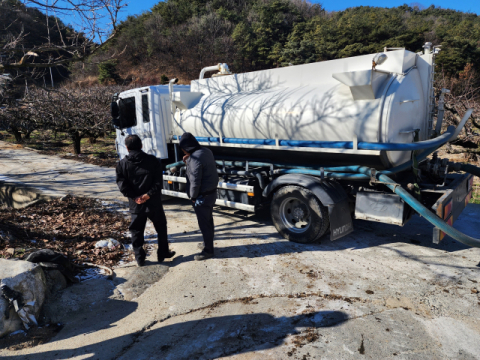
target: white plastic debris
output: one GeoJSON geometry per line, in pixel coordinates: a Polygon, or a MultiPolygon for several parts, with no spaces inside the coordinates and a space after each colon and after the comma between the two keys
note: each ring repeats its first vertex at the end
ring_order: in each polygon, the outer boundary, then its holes
{"type": "Polygon", "coordinates": [[[35,301],[32,301],[25,304],[22,308],[18,308],[18,304],[16,300],[15,299],[14,304],[15,310],[22,321],[24,325],[24,326],[27,330],[32,326],[38,326],[38,324],[34,314],[34,309],[35,301]]]}
{"type": "Polygon", "coordinates": [[[101,240],[99,241],[95,244],[96,249],[97,248],[101,248],[108,247],[108,240],[101,240]]]}
{"type": "Polygon", "coordinates": [[[103,248],[107,247],[110,249],[112,249],[119,246],[121,244],[116,240],[111,238],[109,239],[101,240],[96,243],[95,246],[97,248],[103,248]]]}

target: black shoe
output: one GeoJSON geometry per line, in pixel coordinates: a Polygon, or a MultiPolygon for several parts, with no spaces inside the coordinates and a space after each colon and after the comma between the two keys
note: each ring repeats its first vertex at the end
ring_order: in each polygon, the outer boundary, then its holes
{"type": "Polygon", "coordinates": [[[137,267],[143,267],[145,264],[145,259],[139,259],[135,260],[137,261],[137,267]]]}
{"type": "Polygon", "coordinates": [[[205,246],[203,242],[202,243],[198,243],[197,246],[197,248],[203,251],[205,247],[205,246]]]}
{"type": "Polygon", "coordinates": [[[163,262],[165,259],[166,258],[171,258],[175,256],[176,252],[174,251],[170,251],[165,255],[161,256],[160,254],[157,254],[157,259],[159,263],[163,262]]]}
{"type": "Polygon", "coordinates": [[[196,261],[200,261],[215,257],[213,253],[209,253],[202,251],[201,253],[194,256],[194,258],[196,261]]]}
{"type": "Polygon", "coordinates": [[[169,251],[167,255],[165,255],[165,258],[171,258],[175,256],[176,252],[174,251],[169,251]]]}

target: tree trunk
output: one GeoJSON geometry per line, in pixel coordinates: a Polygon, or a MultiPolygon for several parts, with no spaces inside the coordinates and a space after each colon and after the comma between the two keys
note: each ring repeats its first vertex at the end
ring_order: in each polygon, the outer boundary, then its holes
{"type": "Polygon", "coordinates": [[[73,150],[75,155],[79,155],[81,152],[81,141],[82,137],[80,135],[78,131],[71,133],[71,138],[73,141],[73,150]]]}
{"type": "Polygon", "coordinates": [[[29,130],[25,132],[24,139],[29,140],[32,132],[33,132],[33,130],[29,130]]]}
{"type": "Polygon", "coordinates": [[[11,132],[14,136],[17,143],[21,143],[22,141],[22,137],[21,133],[18,129],[14,128],[13,129],[12,127],[11,132]]]}

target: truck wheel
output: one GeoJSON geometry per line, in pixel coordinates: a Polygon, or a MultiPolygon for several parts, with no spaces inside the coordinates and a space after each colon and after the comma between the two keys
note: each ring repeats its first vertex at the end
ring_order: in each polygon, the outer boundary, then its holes
{"type": "Polygon", "coordinates": [[[271,214],[272,220],[276,228],[281,235],[288,240],[300,243],[310,243],[315,241],[325,234],[329,226],[328,210],[310,190],[297,186],[285,186],[276,191],[273,196],[271,206],[271,214]]]}

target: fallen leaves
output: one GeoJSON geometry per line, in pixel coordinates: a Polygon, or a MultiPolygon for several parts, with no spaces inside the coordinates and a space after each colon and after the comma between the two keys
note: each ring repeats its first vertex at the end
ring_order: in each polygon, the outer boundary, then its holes
{"type": "Polygon", "coordinates": [[[119,213],[110,211],[95,199],[69,196],[65,198],[45,203],[40,203],[24,209],[0,209],[0,257],[10,258],[15,257],[21,258],[35,249],[43,249],[48,248],[61,253],[73,260],[89,262],[106,266],[114,266],[125,253],[122,246],[111,249],[105,248],[95,248],[95,243],[99,240],[112,237],[122,243],[128,243],[132,241],[124,235],[128,229],[129,220],[119,213]]]}

